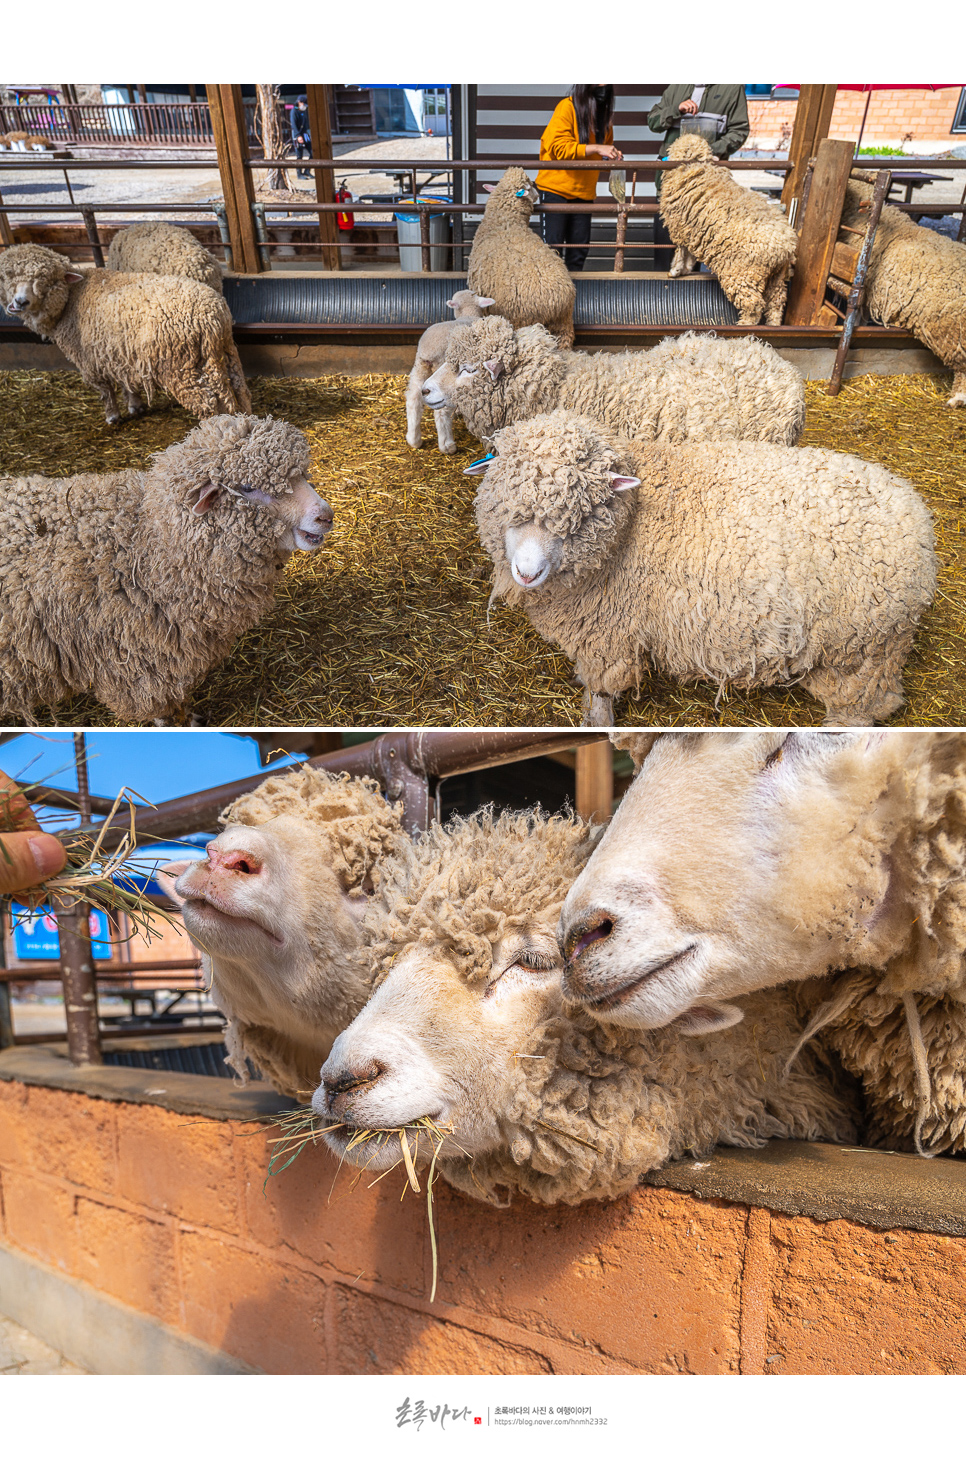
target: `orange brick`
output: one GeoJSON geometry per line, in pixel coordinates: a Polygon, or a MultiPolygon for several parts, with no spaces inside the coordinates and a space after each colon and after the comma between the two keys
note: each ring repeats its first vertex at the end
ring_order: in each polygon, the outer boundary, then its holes
{"type": "Polygon", "coordinates": [[[643,1190],[617,1202],[545,1209],[523,1202],[503,1212],[468,1200],[438,1189],[439,1297],[447,1303],[464,1305],[573,1343],[588,1345],[650,1372],[717,1373],[738,1372],[738,1292],[745,1237],[746,1209],[667,1191],[643,1190]]]}
{"type": "Polygon", "coordinates": [[[73,1197],[58,1186],[23,1172],[5,1169],[3,1191],[6,1239],[13,1245],[35,1256],[49,1265],[63,1271],[74,1272],[76,1268],[76,1226],[73,1197]]]}
{"type": "Polygon", "coordinates": [[[118,1109],[118,1193],[132,1202],[181,1218],[185,1221],[210,1226],[238,1235],[239,1217],[230,1128],[223,1122],[175,1113],[155,1106],[122,1105],[118,1109]]]}
{"type": "Polygon", "coordinates": [[[227,1245],[202,1233],[181,1234],[181,1266],[183,1289],[183,1325],[192,1335],[269,1373],[328,1373],[324,1331],[325,1284],[317,1277],[267,1257],[227,1245]]]}
{"type": "Polygon", "coordinates": [[[19,1082],[9,1081],[0,1081],[0,1164],[21,1165],[25,1163],[29,1142],[25,1142],[27,1123],[27,1087],[19,1082]]]}
{"type": "Polygon", "coordinates": [[[773,1246],[773,1297],[765,1372],[801,1374],[957,1374],[966,1372],[966,1239],[909,1231],[883,1233],[842,1220],[823,1222],[773,1215],[770,1227],[773,1246]]]}
{"type": "Polygon", "coordinates": [[[269,1248],[285,1245],[317,1263],[330,1265],[343,1275],[361,1276],[416,1295],[429,1296],[428,1266],[430,1249],[425,1198],[409,1192],[401,1203],[402,1172],[389,1174],[372,1189],[367,1186],[378,1173],[367,1174],[353,1187],[359,1172],[338,1162],[324,1147],[306,1148],[286,1171],[265,1180],[268,1158],[264,1137],[237,1135],[236,1155],[245,1172],[245,1198],[248,1228],[255,1241],[269,1248]]]}
{"type": "Polygon", "coordinates": [[[115,1105],[111,1102],[63,1091],[29,1086],[25,1121],[21,1128],[22,1159],[38,1172],[44,1172],[100,1192],[113,1192],[115,1177],[115,1105]]]}
{"type": "Polygon", "coordinates": [[[537,1374],[554,1372],[548,1359],[533,1348],[496,1341],[466,1328],[339,1285],[334,1289],[336,1334],[335,1352],[336,1372],[344,1374],[537,1374]]]}
{"type": "Polygon", "coordinates": [[[79,1198],[77,1204],[77,1275],[98,1289],[139,1310],[169,1323],[176,1323],[180,1317],[174,1253],[174,1234],[172,1226],[85,1198],[79,1198]]]}

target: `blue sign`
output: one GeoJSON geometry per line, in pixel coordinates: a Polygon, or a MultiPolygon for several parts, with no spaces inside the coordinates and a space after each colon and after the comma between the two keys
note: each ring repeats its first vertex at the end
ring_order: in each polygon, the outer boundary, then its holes
{"type": "MultiPolygon", "coordinates": [[[[13,900],[12,911],[14,950],[17,959],[24,961],[34,960],[55,961],[61,958],[56,914],[44,907],[32,911],[13,900]]],[[[91,908],[89,916],[92,955],[95,960],[110,960],[111,953],[109,921],[105,913],[91,908]]]]}

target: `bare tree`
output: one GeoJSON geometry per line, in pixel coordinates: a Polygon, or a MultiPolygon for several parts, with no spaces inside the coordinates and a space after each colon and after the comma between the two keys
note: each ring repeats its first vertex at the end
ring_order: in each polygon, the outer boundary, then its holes
{"type": "MultiPolygon", "coordinates": [[[[284,136],[280,118],[279,89],[278,85],[256,85],[257,103],[256,130],[260,135],[265,158],[281,157],[288,142],[284,136]]],[[[267,185],[271,190],[288,190],[289,184],[286,170],[278,168],[268,170],[267,185]]]]}

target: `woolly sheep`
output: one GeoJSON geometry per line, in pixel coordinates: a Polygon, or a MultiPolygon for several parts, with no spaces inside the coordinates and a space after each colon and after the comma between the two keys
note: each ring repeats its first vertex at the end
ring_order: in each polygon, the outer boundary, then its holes
{"type": "Polygon", "coordinates": [[[639,685],[648,663],[682,681],[702,679],[745,687],[800,682],[827,707],[826,724],[868,724],[893,714],[903,703],[901,672],[919,619],[936,591],[936,566],[930,513],[910,484],[880,466],[822,449],[743,442],[689,443],[674,447],[621,440],[591,420],[561,410],[499,431],[475,504],[480,539],[494,561],[493,596],[524,608],[535,629],[574,660],[585,689],[586,724],[613,724],[613,695],[639,685]]]}
{"type": "Polygon", "coordinates": [[[269,779],[230,805],[220,818],[226,827],[207,847],[204,861],[170,863],[165,869],[191,938],[202,949],[205,978],[216,1006],[226,1015],[227,1062],[244,1084],[249,1080],[248,1061],[283,1094],[306,1101],[318,1084],[320,1068],[335,1037],[359,1013],[369,993],[369,964],[362,951],[361,921],[369,897],[382,878],[384,864],[406,838],[400,829],[401,806],[391,807],[371,780],[338,776],[307,765],[269,779]]]}
{"type": "MultiPolygon", "coordinates": [[[[884,325],[907,328],[953,371],[952,392],[946,404],[951,407],[966,407],[966,246],[914,222],[897,208],[884,206],[874,240],[867,276],[865,305],[873,319],[884,325]]],[[[842,221],[856,229],[867,223],[872,186],[853,178],[848,185],[842,221]]]]}
{"type": "Polygon", "coordinates": [[[194,279],[177,279],[150,273],[124,274],[99,268],[86,275],[72,269],[68,259],[42,246],[25,243],[0,252],[0,305],[42,337],[53,340],[103,400],[108,425],[120,421],[114,390],[121,389],[131,416],[144,412],[138,392],[143,391],[150,405],[154,389],[164,390],[182,406],[201,417],[251,411],[251,400],[232,336],[232,318],[222,297],[194,279]]]}
{"type": "Polygon", "coordinates": [[[203,421],[180,442],[155,455],[150,469],[54,478],[39,476],[0,479],[0,713],[3,723],[31,723],[35,704],[51,705],[70,691],[93,691],[124,723],[180,715],[191,687],[226,656],[235,640],[268,611],[283,565],[294,550],[315,551],[332,525],[332,511],[308,483],[309,451],[304,434],[284,421],[223,415],[203,421]]]}
{"type": "Polygon", "coordinates": [[[570,818],[486,812],[432,831],[395,862],[365,917],[377,987],[368,1004],[334,1044],[313,1103],[322,1125],[342,1124],[324,1137],[337,1155],[374,1169],[392,1166],[402,1157],[398,1135],[345,1150],[357,1129],[390,1130],[407,1124],[407,1142],[417,1164],[430,1162],[436,1141],[413,1123],[428,1115],[445,1134],[438,1167],[449,1182],[473,1197],[506,1206],[508,1188],[547,1204],[616,1197],[636,1187],[642,1174],[690,1151],[703,1155],[716,1143],[760,1147],[771,1136],[852,1141],[856,1132],[848,1095],[839,1095],[815,1057],[783,1083],[780,1071],[800,1032],[788,996],[771,992],[748,1002],[748,1021],[724,1037],[687,1039],[671,1029],[652,1034],[600,1027],[585,1016],[569,1017],[561,1000],[561,960],[554,929],[561,902],[591,849],[593,830],[570,818]]]}
{"type": "Polygon", "coordinates": [[[506,317],[515,328],[538,323],[546,326],[567,347],[574,339],[573,313],[576,293],[574,282],[563,260],[528,226],[532,207],[540,201],[538,192],[522,167],[509,167],[495,188],[486,185],[491,194],[474,237],[468,268],[468,286],[471,291],[493,298],[496,313],[506,317]]]}
{"type": "Polygon", "coordinates": [[[678,1027],[700,1007],[703,1027],[726,1027],[743,1016],[733,999],[780,984],[794,984],[802,1006],[812,1017],[806,1036],[817,1035],[863,1083],[871,1120],[865,1139],[906,1150],[928,1140],[932,1151],[966,1151],[966,735],[952,732],[744,732],[619,734],[613,739],[633,754],[639,773],[565,902],[559,935],[569,958],[563,990],[596,1018],[634,1028],[678,1027]]]}
{"type": "MultiPolygon", "coordinates": [[[[447,344],[453,331],[466,321],[483,317],[484,310],[493,304],[494,300],[482,295],[476,295],[470,289],[456,292],[446,305],[454,311],[455,319],[434,323],[424,332],[418,344],[414,363],[409,375],[406,396],[407,422],[407,443],[416,450],[421,447],[421,421],[424,407],[423,388],[426,381],[443,363],[447,344]]],[[[443,406],[435,415],[439,451],[452,455],[457,450],[453,432],[453,413],[443,406]]]]}
{"type": "Polygon", "coordinates": [[[220,293],[222,289],[222,272],[216,260],[200,242],[185,228],[162,222],[150,222],[129,225],[118,230],[109,246],[107,269],[123,273],[147,273],[195,279],[220,293]]]}
{"type": "Polygon", "coordinates": [[[549,332],[538,325],[514,332],[507,320],[493,317],[468,325],[451,338],[443,366],[428,380],[422,392],[429,406],[458,411],[472,433],[483,440],[503,426],[563,407],[591,416],[610,428],[634,439],[675,441],[719,439],[766,440],[789,445],[797,443],[805,423],[805,390],[801,374],[768,345],[752,338],[725,340],[692,332],[662,341],[654,350],[590,355],[559,349],[549,332]]]}
{"type": "Polygon", "coordinates": [[[778,206],[739,184],[726,168],[716,164],[709,142],[698,134],[683,134],[669,148],[667,159],[689,164],[666,171],[661,192],[661,215],[677,248],[669,271],[672,278],[686,271],[685,255],[707,265],[716,275],[723,292],[739,313],[739,325],[756,325],[764,319],[765,325],[781,325],[799,237],[778,206]]]}

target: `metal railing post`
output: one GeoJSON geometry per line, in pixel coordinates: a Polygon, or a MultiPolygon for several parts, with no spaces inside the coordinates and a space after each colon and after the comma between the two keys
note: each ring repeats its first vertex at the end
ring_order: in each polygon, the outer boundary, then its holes
{"type": "MultiPolygon", "coordinates": [[[[95,971],[91,947],[90,908],[83,901],[71,898],[57,901],[56,906],[60,948],[60,962],[64,999],[69,1057],[74,1065],[95,1065],[103,1063],[100,1046],[95,971]]],[[[86,757],[86,740],[84,732],[75,732],[74,738],[78,783],[78,802],[82,823],[90,824],[91,808],[86,757]]]]}

